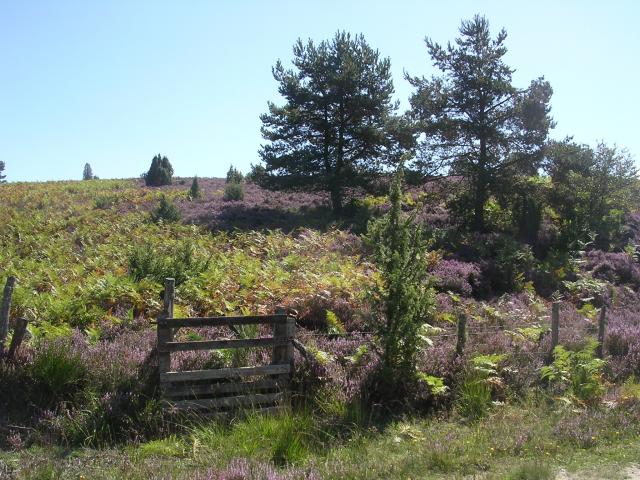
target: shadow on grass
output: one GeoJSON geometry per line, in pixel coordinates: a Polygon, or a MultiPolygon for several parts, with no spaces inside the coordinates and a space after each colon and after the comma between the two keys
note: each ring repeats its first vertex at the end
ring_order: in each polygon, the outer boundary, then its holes
{"type": "Polygon", "coordinates": [[[370,215],[366,212],[350,210],[339,216],[335,215],[328,206],[304,207],[294,210],[257,206],[246,206],[239,202],[225,206],[213,215],[207,214],[186,219],[187,222],[200,225],[205,225],[213,231],[254,230],[272,230],[279,229],[286,233],[305,228],[326,231],[332,228],[337,228],[350,230],[354,233],[364,233],[370,215]]]}

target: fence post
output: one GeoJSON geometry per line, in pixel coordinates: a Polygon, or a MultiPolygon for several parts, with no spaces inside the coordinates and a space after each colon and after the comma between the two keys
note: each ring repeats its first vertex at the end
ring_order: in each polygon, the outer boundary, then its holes
{"type": "Polygon", "coordinates": [[[606,325],[606,306],[607,305],[603,304],[600,311],[598,331],[598,345],[596,353],[599,358],[603,358],[604,346],[605,331],[606,325]]]}
{"type": "MultiPolygon", "coordinates": [[[[275,364],[284,364],[289,363],[292,352],[293,347],[291,341],[285,346],[274,346],[273,350],[272,363],[275,364]],[[291,355],[289,354],[289,343],[291,346],[291,355]]],[[[287,319],[287,323],[273,323],[273,337],[277,340],[283,340],[289,338],[288,325],[288,317],[287,319]]],[[[277,307],[276,311],[276,315],[286,315],[286,310],[281,307],[277,307]]]]}
{"type": "Polygon", "coordinates": [[[294,341],[295,337],[296,321],[294,317],[288,315],[286,326],[286,335],[288,339],[286,354],[287,361],[291,367],[293,373],[294,363],[294,341]]]}
{"type": "Polygon", "coordinates": [[[166,278],[165,281],[164,304],[164,308],[163,313],[165,316],[165,318],[173,318],[174,312],[175,286],[175,280],[172,278],[166,278]]]}
{"type": "Polygon", "coordinates": [[[293,373],[294,361],[295,318],[288,315],[286,309],[279,306],[276,310],[276,315],[287,315],[286,319],[286,323],[273,323],[273,338],[279,340],[286,340],[286,345],[282,346],[274,346],[273,353],[272,364],[289,364],[291,368],[290,374],[278,375],[278,383],[280,388],[284,395],[283,402],[284,405],[290,405],[290,398],[289,379],[293,373]]]}
{"type": "Polygon", "coordinates": [[[548,360],[550,363],[553,359],[553,352],[555,348],[559,342],[559,310],[560,302],[554,301],[552,304],[551,327],[551,345],[550,350],[548,356],[548,360]]]}
{"type": "MultiPolygon", "coordinates": [[[[157,329],[158,370],[160,374],[170,371],[171,364],[170,359],[170,352],[166,351],[165,344],[173,340],[173,329],[158,324],[157,329]]],[[[175,291],[175,280],[172,278],[165,279],[164,304],[160,318],[165,319],[173,318],[175,291]]]]}
{"type": "Polygon", "coordinates": [[[456,355],[462,355],[464,351],[465,346],[467,337],[466,327],[467,319],[466,315],[463,313],[458,314],[457,330],[457,334],[456,355]]]}
{"type": "Polygon", "coordinates": [[[14,287],[17,279],[13,276],[9,276],[6,281],[3,294],[1,310],[0,311],[0,356],[4,351],[4,343],[8,333],[10,312],[11,300],[14,287]]]}
{"type": "Polygon", "coordinates": [[[14,331],[11,342],[9,350],[7,354],[7,358],[10,359],[14,358],[15,353],[21,344],[23,339],[26,332],[28,321],[24,318],[18,318],[15,323],[14,331]]]}

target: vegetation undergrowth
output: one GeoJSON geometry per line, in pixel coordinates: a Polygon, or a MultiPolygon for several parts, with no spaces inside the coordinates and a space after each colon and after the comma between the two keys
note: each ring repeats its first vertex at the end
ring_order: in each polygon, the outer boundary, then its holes
{"type": "Polygon", "coordinates": [[[82,475],[88,478],[117,478],[125,473],[130,478],[169,476],[176,478],[458,478],[483,473],[487,478],[553,478],[560,467],[571,471],[597,468],[604,478],[615,478],[615,470],[631,464],[640,452],[640,444],[637,440],[638,424],[626,425],[630,415],[639,416],[638,403],[615,409],[606,408],[586,409],[568,414],[546,403],[544,398],[532,398],[514,405],[501,407],[477,423],[466,423],[456,416],[425,419],[412,418],[364,428],[354,424],[344,424],[339,429],[308,413],[297,413],[274,417],[253,415],[227,423],[205,422],[193,427],[189,432],[115,450],[79,450],[64,454],[53,449],[34,448],[20,452],[0,454],[0,467],[18,478],[34,478],[45,473],[52,478],[68,478],[82,475]],[[585,444],[585,433],[569,427],[577,422],[592,430],[585,444]]]}

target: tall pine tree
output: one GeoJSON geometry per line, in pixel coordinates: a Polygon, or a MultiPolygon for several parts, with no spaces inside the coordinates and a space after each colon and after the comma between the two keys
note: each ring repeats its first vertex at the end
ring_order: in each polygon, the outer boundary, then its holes
{"type": "Polygon", "coordinates": [[[362,35],[353,37],[345,32],[338,32],[331,41],[324,41],[317,45],[311,39],[305,44],[300,40],[293,46],[293,69],[287,71],[279,60],[273,69],[273,76],[279,84],[279,92],[287,102],[282,107],[269,102],[269,113],[262,115],[262,135],[269,143],[261,147],[260,156],[265,165],[265,172],[260,178],[261,185],[274,189],[313,189],[330,191],[333,212],[338,213],[342,210],[345,187],[368,184],[373,177],[381,171],[383,154],[389,142],[385,127],[387,120],[397,107],[391,99],[394,91],[390,70],[390,61],[369,46],[362,35]]]}
{"type": "Polygon", "coordinates": [[[5,163],[2,161],[0,161],[0,183],[5,183],[6,181],[6,175],[3,174],[3,173],[5,169],[5,163]]]}
{"type": "Polygon", "coordinates": [[[472,20],[462,22],[459,39],[444,47],[427,38],[426,45],[434,65],[442,72],[441,76],[429,78],[405,76],[416,90],[410,99],[412,116],[423,139],[420,143],[417,164],[425,173],[441,168],[450,174],[464,177],[470,184],[468,208],[473,216],[472,227],[480,232],[485,229],[484,206],[491,194],[512,184],[513,176],[519,173],[535,174],[542,160],[542,148],[553,123],[549,115],[552,90],[549,84],[542,78],[532,81],[527,89],[518,89],[512,85],[512,69],[504,63],[506,31],[502,29],[495,39],[491,38],[488,19],[476,15],[472,20]]]}

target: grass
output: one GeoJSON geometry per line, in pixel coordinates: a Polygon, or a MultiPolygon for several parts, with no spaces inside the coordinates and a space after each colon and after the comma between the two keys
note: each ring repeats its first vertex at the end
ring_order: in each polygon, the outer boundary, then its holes
{"type": "Polygon", "coordinates": [[[512,472],[508,476],[509,480],[546,480],[555,478],[553,470],[548,464],[537,462],[531,462],[529,463],[525,463],[519,466],[512,472]]]}
{"type": "Polygon", "coordinates": [[[560,468],[573,473],[598,476],[593,478],[621,478],[624,468],[640,458],[640,442],[635,435],[623,433],[613,440],[603,438],[588,448],[582,448],[558,436],[555,428],[563,414],[544,404],[530,402],[525,404],[499,407],[479,422],[470,423],[456,416],[437,419],[408,419],[365,430],[351,425],[331,426],[310,414],[300,413],[275,417],[252,415],[229,424],[203,423],[182,436],[171,436],[136,446],[101,450],[80,449],[67,451],[55,448],[34,448],[12,453],[0,453],[0,471],[10,472],[17,478],[92,478],[97,479],[126,478],[204,478],[213,472],[228,473],[238,470],[238,459],[244,459],[243,470],[248,477],[227,476],[222,478],[262,478],[258,472],[268,469],[285,478],[347,478],[351,479],[416,478],[501,478],[527,480],[554,478],[560,468]]]}

